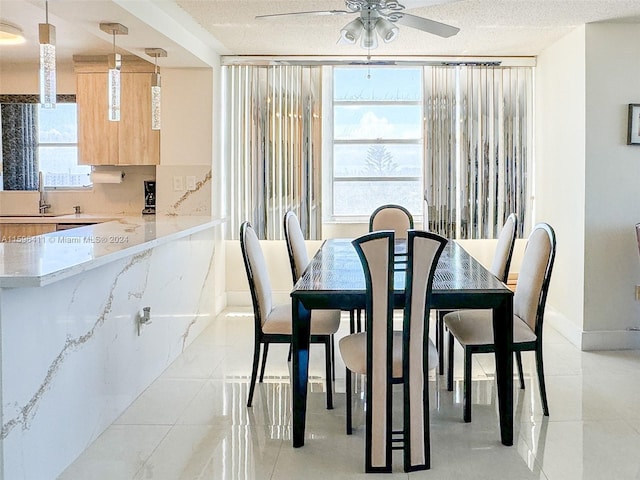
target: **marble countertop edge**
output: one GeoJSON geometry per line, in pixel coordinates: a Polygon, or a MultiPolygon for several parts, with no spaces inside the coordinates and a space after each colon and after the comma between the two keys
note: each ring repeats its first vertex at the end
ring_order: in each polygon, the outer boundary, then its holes
{"type": "Polygon", "coordinates": [[[118,220],[26,238],[24,242],[10,243],[0,243],[0,288],[24,288],[45,286],[121,259],[131,257],[153,248],[218,226],[225,222],[224,218],[192,216],[146,216],[144,217],[122,217],[118,220]]]}

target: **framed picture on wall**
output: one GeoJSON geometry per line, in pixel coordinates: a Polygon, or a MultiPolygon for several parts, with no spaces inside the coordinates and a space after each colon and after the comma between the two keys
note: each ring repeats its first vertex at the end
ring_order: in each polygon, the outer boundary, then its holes
{"type": "Polygon", "coordinates": [[[628,134],[627,145],[640,145],[640,104],[629,104],[628,123],[628,134]]]}

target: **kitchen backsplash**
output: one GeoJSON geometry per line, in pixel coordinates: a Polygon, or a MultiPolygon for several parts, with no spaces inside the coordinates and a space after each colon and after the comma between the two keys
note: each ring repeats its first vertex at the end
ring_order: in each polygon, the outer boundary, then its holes
{"type": "MultiPolygon", "coordinates": [[[[106,213],[136,215],[140,214],[144,205],[144,180],[154,180],[156,175],[156,166],[116,167],[125,173],[122,183],[116,184],[94,184],[92,188],[81,190],[46,190],[44,194],[45,203],[51,206],[46,212],[59,215],[74,213],[74,206],[79,205],[82,213],[106,213]]],[[[39,213],[39,192],[11,191],[0,191],[0,215],[34,215],[39,213]]]]}

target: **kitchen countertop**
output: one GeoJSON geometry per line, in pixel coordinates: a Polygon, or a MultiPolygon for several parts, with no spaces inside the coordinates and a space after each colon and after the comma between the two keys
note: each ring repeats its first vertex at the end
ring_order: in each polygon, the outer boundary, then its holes
{"type": "Polygon", "coordinates": [[[68,223],[81,224],[85,223],[88,224],[101,223],[116,220],[124,217],[124,215],[102,214],[65,214],[61,215],[53,214],[46,214],[42,215],[26,216],[16,215],[0,216],[0,224],[70,224],[68,223]]]}
{"type": "MultiPolygon", "coordinates": [[[[0,288],[38,287],[50,284],[122,258],[128,257],[165,243],[211,228],[222,223],[223,220],[205,216],[168,216],[147,215],[124,217],[102,223],[95,223],[95,217],[91,217],[90,225],[24,238],[14,242],[0,243],[0,288]]],[[[82,219],[89,221],[90,217],[81,214],[66,216],[70,223],[78,223],[82,219]]],[[[50,219],[58,219],[61,217],[44,217],[50,219]]]]}

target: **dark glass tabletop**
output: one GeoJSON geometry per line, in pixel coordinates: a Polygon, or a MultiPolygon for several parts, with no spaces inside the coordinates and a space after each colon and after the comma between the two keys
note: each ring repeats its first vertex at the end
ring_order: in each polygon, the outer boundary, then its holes
{"type": "MultiPolygon", "coordinates": [[[[364,306],[365,284],[363,269],[357,254],[349,239],[332,239],[325,241],[293,289],[292,296],[297,296],[304,305],[307,299],[313,303],[313,308],[337,308],[350,309],[364,306]],[[318,297],[328,294],[338,295],[329,297],[321,306],[317,305],[318,297]]],[[[512,295],[511,291],[457,243],[449,240],[440,258],[434,277],[432,299],[434,308],[490,307],[494,304],[491,294],[500,295],[512,295]],[[465,302],[464,296],[473,297],[465,302]]],[[[399,259],[394,277],[394,289],[396,293],[396,300],[401,303],[404,294],[405,272],[402,262],[402,255],[406,250],[405,242],[399,239],[396,243],[396,254],[399,259]]]]}

